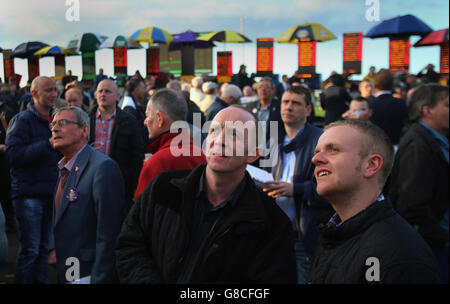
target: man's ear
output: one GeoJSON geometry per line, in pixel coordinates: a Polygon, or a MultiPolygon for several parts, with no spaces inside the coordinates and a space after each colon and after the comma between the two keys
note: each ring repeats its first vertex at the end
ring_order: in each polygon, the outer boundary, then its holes
{"type": "Polygon", "coordinates": [[[380,171],[382,167],[384,162],[382,156],[379,154],[373,154],[369,156],[368,156],[367,160],[365,164],[365,168],[364,177],[368,178],[372,178],[374,176],[380,171]]]}
{"type": "Polygon", "coordinates": [[[156,121],[159,128],[162,128],[164,125],[166,121],[166,119],[164,115],[161,111],[158,110],[156,113],[156,121]]]}
{"type": "Polygon", "coordinates": [[[309,117],[311,115],[312,109],[312,105],[307,105],[306,108],[306,117],[309,117]]]}

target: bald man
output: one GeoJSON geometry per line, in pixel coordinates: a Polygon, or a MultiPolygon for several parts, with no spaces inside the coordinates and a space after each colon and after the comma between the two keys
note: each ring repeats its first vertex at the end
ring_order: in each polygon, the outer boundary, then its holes
{"type": "Polygon", "coordinates": [[[90,114],[90,129],[89,144],[93,145],[94,149],[108,156],[117,162],[122,172],[125,184],[126,197],[131,204],[138,182],[139,174],[143,164],[144,154],[143,140],[137,124],[136,118],[117,107],[120,96],[117,86],[114,81],[108,79],[100,82],[97,88],[96,95],[98,106],[93,109],[90,114]]]}
{"type": "Polygon", "coordinates": [[[49,140],[51,136],[49,125],[57,95],[56,84],[54,80],[47,77],[41,76],[34,79],[31,86],[32,101],[27,105],[27,109],[16,115],[10,122],[6,139],[6,156],[11,169],[11,197],[13,201],[15,214],[19,225],[20,245],[16,269],[16,283],[47,283],[47,267],[49,242],[52,220],[53,193],[58,175],[57,163],[60,156],[51,146],[49,140]]]}
{"type": "Polygon", "coordinates": [[[118,239],[116,251],[118,272],[122,283],[296,283],[296,265],[294,256],[293,233],[289,220],[270,198],[257,189],[246,169],[247,164],[255,161],[259,156],[259,150],[251,139],[255,140],[256,118],[246,110],[233,105],[217,113],[213,121],[206,143],[207,164],[202,164],[191,170],[167,171],[156,177],[139,197],[128,215],[118,239]]]}

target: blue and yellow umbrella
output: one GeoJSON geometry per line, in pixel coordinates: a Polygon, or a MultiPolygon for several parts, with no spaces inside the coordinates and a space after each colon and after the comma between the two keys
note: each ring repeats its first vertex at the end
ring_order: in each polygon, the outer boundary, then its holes
{"type": "Polygon", "coordinates": [[[227,30],[221,30],[223,31],[211,32],[197,37],[197,40],[202,41],[206,41],[208,42],[215,41],[223,43],[247,43],[252,41],[240,33],[239,33],[227,30]]]}
{"type": "Polygon", "coordinates": [[[291,27],[285,31],[278,37],[277,42],[280,43],[297,43],[301,41],[316,41],[320,42],[332,40],[336,39],[336,36],[330,31],[322,25],[317,23],[306,23],[304,24],[298,25],[291,27]]]}
{"type": "Polygon", "coordinates": [[[165,44],[169,44],[172,40],[173,38],[171,34],[167,31],[163,29],[156,27],[147,27],[137,31],[129,37],[130,39],[141,42],[146,42],[150,44],[156,43],[165,44]]]}
{"type": "Polygon", "coordinates": [[[74,55],[78,55],[78,53],[72,50],[56,45],[52,46],[47,46],[40,49],[33,54],[35,56],[48,56],[63,55],[67,55],[69,56],[74,55]]]}

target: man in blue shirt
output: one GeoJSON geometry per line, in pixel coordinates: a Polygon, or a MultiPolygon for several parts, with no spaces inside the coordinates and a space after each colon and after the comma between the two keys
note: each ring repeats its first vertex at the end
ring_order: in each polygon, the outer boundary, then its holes
{"type": "Polygon", "coordinates": [[[391,176],[388,192],[397,211],[418,231],[433,250],[441,264],[445,280],[448,281],[449,239],[448,213],[449,203],[449,144],[448,140],[449,122],[449,94],[448,87],[435,84],[426,84],[417,88],[408,101],[408,114],[412,125],[401,139],[391,176]]]}

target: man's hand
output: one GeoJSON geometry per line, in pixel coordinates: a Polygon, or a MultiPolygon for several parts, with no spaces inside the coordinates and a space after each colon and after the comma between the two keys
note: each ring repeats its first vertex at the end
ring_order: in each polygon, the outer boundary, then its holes
{"type": "Polygon", "coordinates": [[[5,153],[6,149],[6,145],[4,144],[0,144],[0,151],[1,153],[5,153]]]}
{"type": "Polygon", "coordinates": [[[289,183],[281,181],[267,181],[266,184],[268,184],[268,187],[264,188],[263,189],[264,192],[267,192],[267,195],[271,197],[276,198],[283,196],[292,197],[294,188],[292,183],[289,183]]]}
{"type": "Polygon", "coordinates": [[[48,263],[48,265],[56,266],[56,253],[54,249],[49,252],[48,263]]]}

